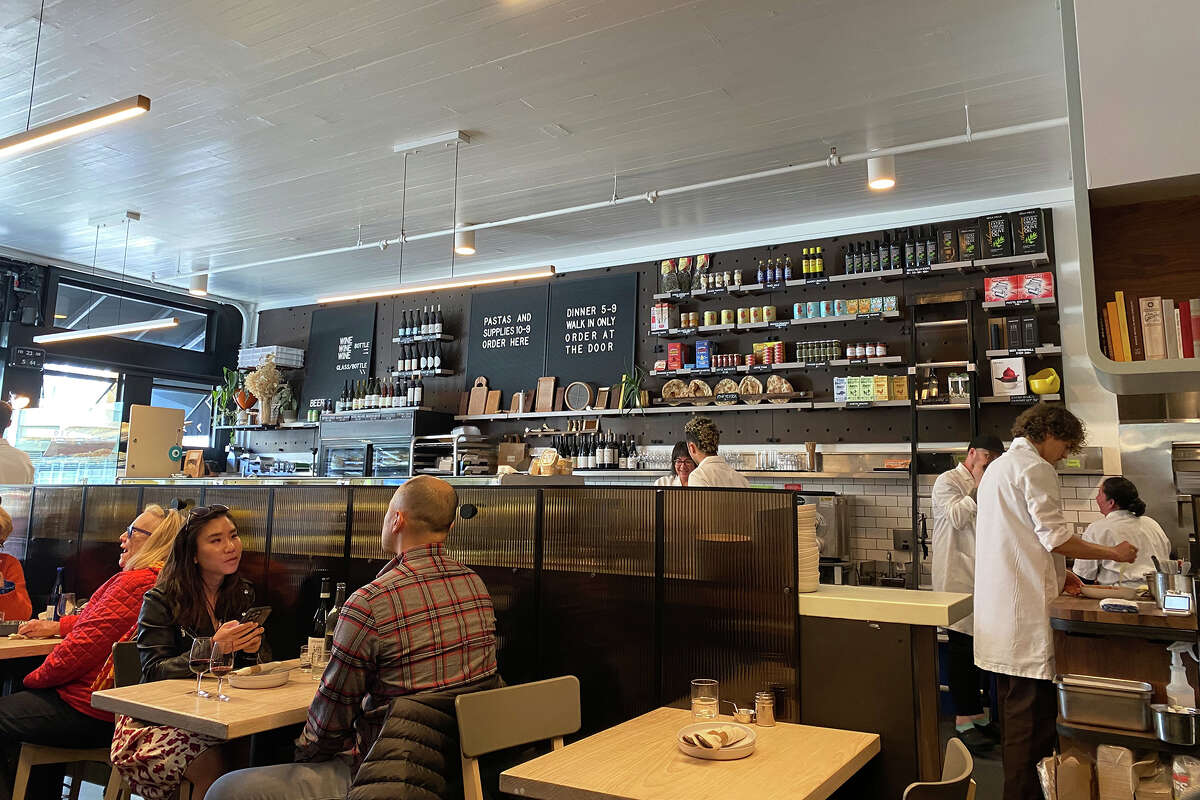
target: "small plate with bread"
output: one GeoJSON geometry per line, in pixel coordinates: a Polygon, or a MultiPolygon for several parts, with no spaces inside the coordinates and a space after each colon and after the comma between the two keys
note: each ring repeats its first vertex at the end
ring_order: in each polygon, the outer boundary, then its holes
{"type": "Polygon", "coordinates": [[[677,745],[681,752],[693,757],[710,760],[735,760],[749,756],[755,751],[756,734],[753,728],[741,724],[715,720],[710,722],[694,723],[686,726],[677,733],[677,745]]]}

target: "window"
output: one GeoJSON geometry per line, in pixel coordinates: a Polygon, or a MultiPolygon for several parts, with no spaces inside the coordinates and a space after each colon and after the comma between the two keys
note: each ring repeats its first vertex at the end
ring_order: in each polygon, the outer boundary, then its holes
{"type": "Polygon", "coordinates": [[[111,483],[115,481],[117,464],[117,449],[121,428],[120,377],[119,373],[60,364],[46,364],[40,406],[14,411],[14,424],[8,431],[12,444],[28,453],[35,468],[35,484],[111,483]]]}
{"type": "Polygon", "coordinates": [[[64,280],[59,282],[55,300],[54,325],[58,329],[77,330],[175,317],[179,320],[179,326],[117,335],[120,338],[199,352],[205,351],[208,317],[207,313],[93,289],[64,280]]]}
{"type": "Polygon", "coordinates": [[[199,449],[208,447],[212,416],[212,386],[166,381],[155,381],[151,396],[151,406],[182,409],[185,414],[184,433],[182,442],[184,449],[199,449]]]}

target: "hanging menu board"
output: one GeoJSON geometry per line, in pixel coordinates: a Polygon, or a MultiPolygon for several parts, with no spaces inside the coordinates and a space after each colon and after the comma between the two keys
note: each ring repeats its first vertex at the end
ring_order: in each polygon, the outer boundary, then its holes
{"type": "Polygon", "coordinates": [[[505,401],[516,391],[533,391],[539,378],[549,373],[544,372],[545,357],[548,284],[541,283],[537,285],[502,290],[474,293],[471,298],[466,378],[469,387],[478,376],[487,377],[490,389],[500,390],[505,401]]]}
{"type": "Polygon", "coordinates": [[[306,359],[306,365],[301,404],[301,416],[307,409],[322,406],[326,400],[335,401],[341,395],[345,383],[371,377],[376,316],[376,303],[341,307],[316,309],[312,314],[306,359]]]}
{"type": "Polygon", "coordinates": [[[546,374],[557,377],[560,387],[575,381],[583,381],[599,386],[609,386],[617,383],[633,362],[637,321],[637,299],[638,277],[635,272],[580,280],[561,279],[551,284],[548,332],[546,343],[546,374]]]}

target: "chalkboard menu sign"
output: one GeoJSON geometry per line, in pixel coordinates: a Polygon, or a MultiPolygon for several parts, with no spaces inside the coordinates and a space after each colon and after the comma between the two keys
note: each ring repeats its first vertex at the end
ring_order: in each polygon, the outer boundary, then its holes
{"type": "Polygon", "coordinates": [[[479,376],[487,377],[490,389],[499,389],[505,401],[516,391],[533,390],[539,377],[544,376],[547,308],[548,300],[548,284],[543,283],[530,286],[472,294],[469,327],[470,333],[466,365],[466,381],[468,386],[479,376]]]}
{"type": "Polygon", "coordinates": [[[558,279],[550,287],[550,307],[546,348],[546,375],[555,376],[561,386],[579,380],[603,387],[617,383],[633,362],[637,319],[637,273],[629,273],[581,280],[558,279]]]}
{"type": "Polygon", "coordinates": [[[317,309],[313,312],[306,356],[306,365],[301,404],[301,413],[310,408],[322,406],[326,400],[335,401],[341,395],[345,383],[371,377],[376,316],[376,304],[357,304],[351,306],[317,309]]]}

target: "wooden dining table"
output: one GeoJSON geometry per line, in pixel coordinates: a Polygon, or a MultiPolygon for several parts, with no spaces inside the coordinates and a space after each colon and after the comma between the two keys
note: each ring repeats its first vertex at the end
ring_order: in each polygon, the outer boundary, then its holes
{"type": "Polygon", "coordinates": [[[6,637],[0,637],[0,660],[42,656],[48,655],[61,640],[61,638],[35,639],[13,639],[6,637]]]}
{"type": "Polygon", "coordinates": [[[876,734],[784,723],[769,727],[754,726],[757,741],[754,753],[743,759],[728,761],[704,760],[683,754],[676,745],[677,732],[693,721],[689,710],[660,708],[503,772],[500,777],[501,792],[541,800],[773,800],[825,800],[880,751],[880,738],[876,734]]]}
{"type": "MultiPolygon", "coordinates": [[[[228,740],[303,722],[319,683],[311,678],[309,673],[293,670],[289,682],[280,687],[261,689],[240,689],[231,687],[226,681],[224,692],[231,699],[227,702],[203,698],[187,693],[195,689],[196,681],[192,679],[165,680],[99,691],[92,694],[92,704],[95,708],[132,717],[150,723],[173,726],[186,730],[228,740]]],[[[215,680],[206,677],[204,689],[215,694],[215,680]]]]}

